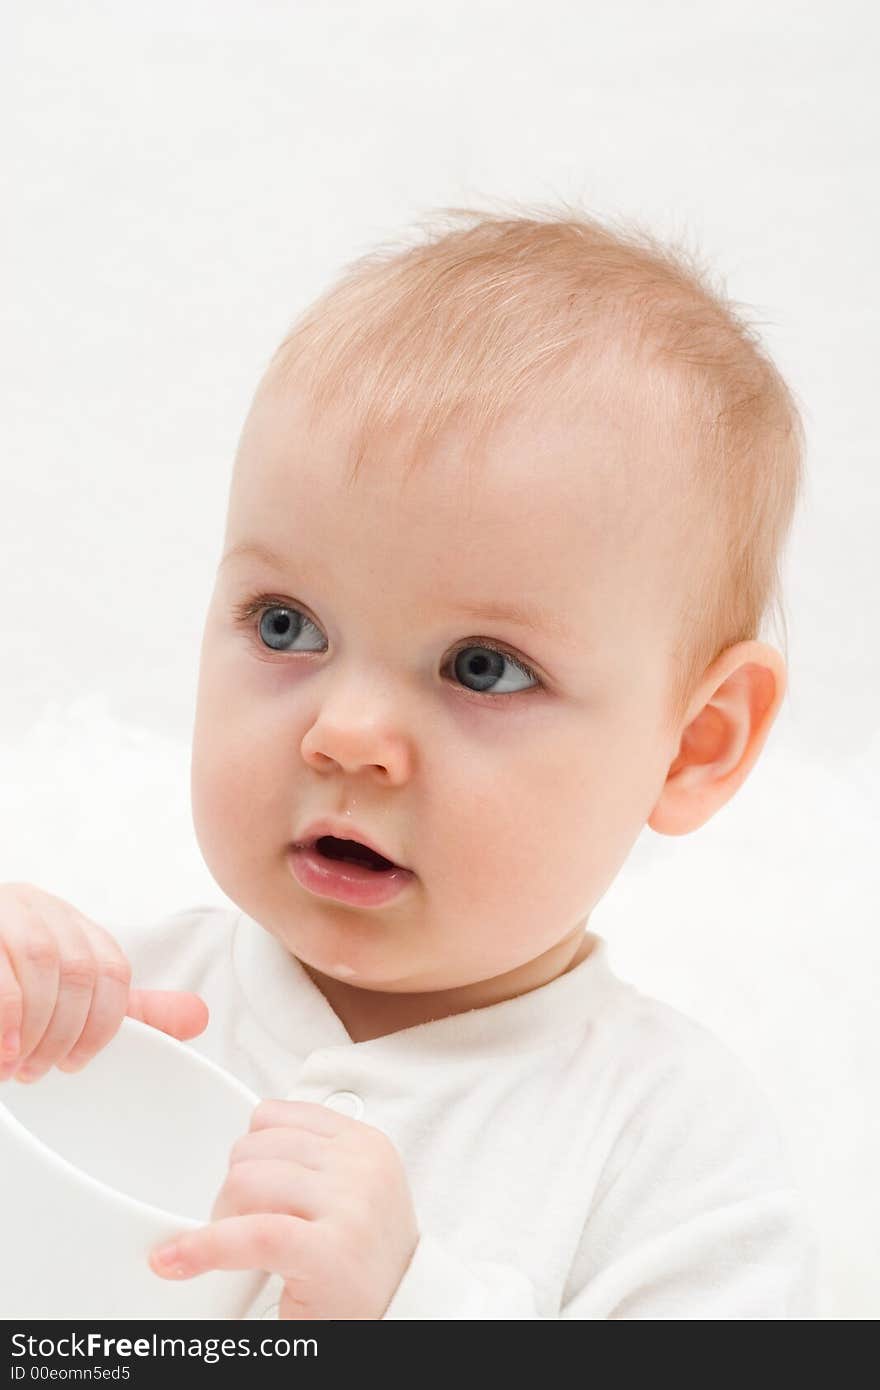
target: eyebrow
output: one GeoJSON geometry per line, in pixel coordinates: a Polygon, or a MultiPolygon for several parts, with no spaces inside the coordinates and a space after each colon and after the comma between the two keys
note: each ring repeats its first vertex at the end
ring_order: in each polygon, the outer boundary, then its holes
{"type": "MultiPolygon", "coordinates": [[[[574,640],[568,626],[560,620],[559,616],[533,604],[527,606],[508,602],[488,601],[483,604],[465,603],[454,605],[454,611],[462,616],[490,621],[506,621],[538,631],[543,629],[563,641],[570,642],[574,640]]],[[[222,558],[220,564],[221,568],[229,561],[240,556],[256,558],[271,566],[283,571],[286,563],[284,558],[269,547],[259,542],[243,542],[231,548],[222,558]]]]}

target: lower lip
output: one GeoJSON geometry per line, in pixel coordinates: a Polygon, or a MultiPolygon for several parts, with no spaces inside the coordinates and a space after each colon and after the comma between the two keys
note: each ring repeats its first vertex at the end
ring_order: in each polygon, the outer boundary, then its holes
{"type": "Polygon", "coordinates": [[[287,852],[287,860],[292,873],[300,884],[315,894],[362,907],[382,906],[396,898],[414,877],[413,872],[400,867],[378,873],[351,862],[332,860],[311,849],[293,846],[287,852]]]}

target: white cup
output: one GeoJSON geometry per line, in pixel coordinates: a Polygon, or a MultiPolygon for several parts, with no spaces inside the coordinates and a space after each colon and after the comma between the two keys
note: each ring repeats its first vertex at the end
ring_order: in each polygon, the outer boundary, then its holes
{"type": "Polygon", "coordinates": [[[268,1278],[263,1271],[212,1271],[181,1281],[161,1277],[147,1264],[151,1248],[177,1233],[204,1225],[227,1174],[229,1152],[236,1139],[246,1132],[259,1098],[238,1080],[187,1046],[154,1028],[126,1016],[113,1040],[78,1073],[65,1073],[53,1068],[35,1083],[4,1082],[0,1087],[0,1319],[241,1319],[268,1278]]]}

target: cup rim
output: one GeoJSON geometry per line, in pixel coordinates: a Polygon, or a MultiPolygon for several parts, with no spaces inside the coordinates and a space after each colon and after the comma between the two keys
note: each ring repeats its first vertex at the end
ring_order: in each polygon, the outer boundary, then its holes
{"type": "MultiPolygon", "coordinates": [[[[106,1196],[110,1194],[116,1202],[184,1228],[194,1229],[209,1223],[193,1217],[184,1216],[131,1195],[113,1184],[98,1179],[65,1157],[29,1129],[6,1104],[0,1088],[0,1125],[11,1129],[26,1146],[36,1150],[54,1167],[77,1182],[106,1196]]],[[[180,1050],[205,1072],[209,1072],[255,1106],[260,1103],[260,1097],[236,1077],[196,1051],[189,1049],[179,1040],[127,1015],[118,1031],[106,1046],[110,1046],[125,1026],[130,1031],[152,1034],[160,1040],[160,1045],[169,1044],[172,1051],[180,1050]]]]}

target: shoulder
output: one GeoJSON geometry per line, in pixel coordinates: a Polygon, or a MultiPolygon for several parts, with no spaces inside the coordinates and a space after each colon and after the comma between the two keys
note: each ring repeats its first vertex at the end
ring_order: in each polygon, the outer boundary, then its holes
{"type": "Polygon", "coordinates": [[[693,1190],[723,1183],[728,1194],[793,1186],[793,1176],[785,1141],[768,1093],[752,1068],[709,1028],[670,1005],[629,986],[618,1010],[611,1043],[615,1056],[614,1072],[621,1123],[604,1178],[607,1187],[626,1167],[630,1183],[651,1183],[662,1170],[665,1180],[693,1190]]]}
{"type": "Polygon", "coordinates": [[[672,1317],[729,1318],[814,1316],[818,1251],[805,1199],[794,1180],[788,1153],[769,1097],[753,1070],[707,1027],[670,1006],[633,989],[616,1011],[616,1026],[609,1034],[611,1104],[617,1123],[593,1193],[570,1288],[583,1287],[588,1312],[571,1316],[654,1318],[672,1317]]]}
{"type": "Polygon", "coordinates": [[[603,1034],[606,1051],[619,1061],[623,1074],[630,1074],[649,1090],[669,1091],[681,1087],[688,1089],[723,1078],[748,1089],[761,1089],[757,1076],[721,1037],[706,1025],[659,998],[641,991],[635,984],[608,971],[615,988],[607,992],[605,1007],[598,1017],[599,1031],[603,1034]]]}

